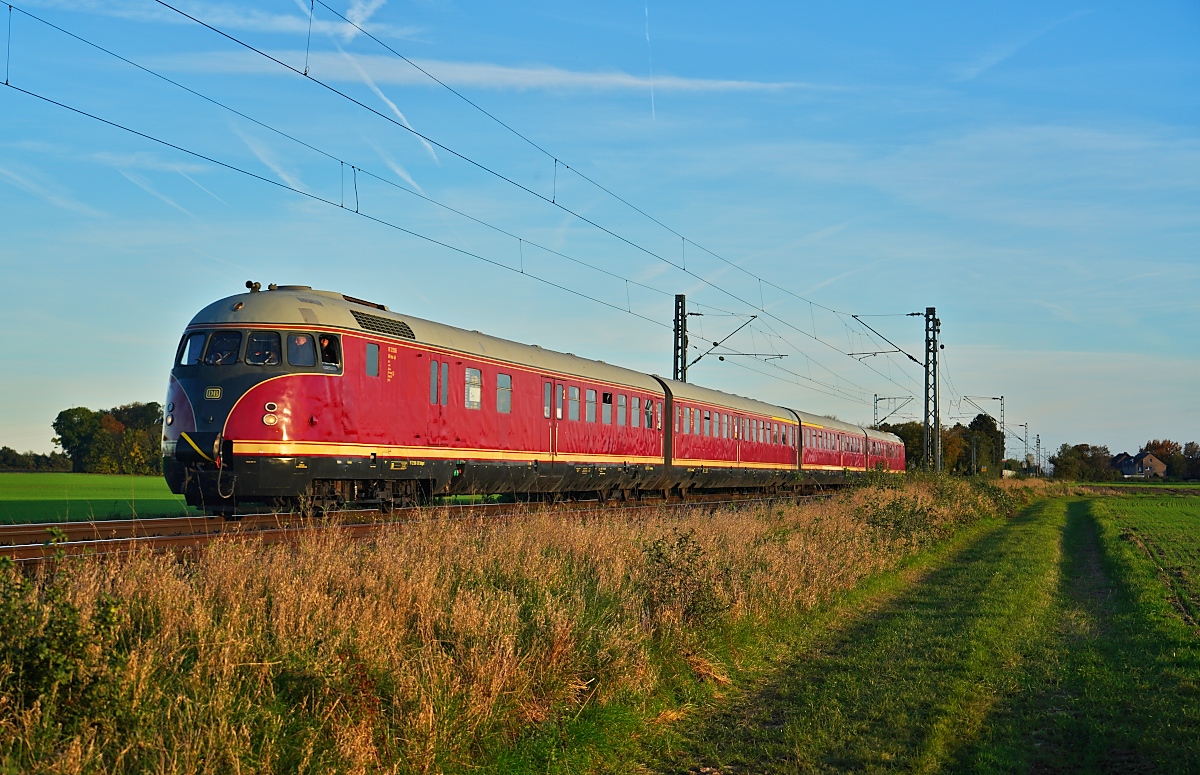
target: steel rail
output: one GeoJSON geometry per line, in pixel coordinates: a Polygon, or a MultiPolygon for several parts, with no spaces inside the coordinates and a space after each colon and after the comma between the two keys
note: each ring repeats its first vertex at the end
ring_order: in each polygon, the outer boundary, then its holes
{"type": "MultiPolygon", "coordinates": [[[[63,540],[64,533],[47,542],[47,528],[59,528],[70,523],[44,523],[40,525],[3,526],[7,528],[43,529],[42,533],[28,533],[43,540],[0,547],[0,555],[22,566],[32,566],[69,557],[126,555],[140,551],[173,551],[178,554],[194,551],[218,540],[254,540],[269,544],[291,542],[320,531],[341,530],[356,539],[369,538],[378,533],[425,522],[474,519],[504,521],[540,513],[570,515],[596,514],[622,510],[716,508],[721,506],[827,498],[830,494],[698,498],[675,500],[654,499],[640,502],[618,501],[584,501],[565,504],[523,503],[500,503],[413,507],[396,510],[385,519],[368,522],[341,522],[338,518],[363,514],[379,514],[379,511],[361,510],[331,513],[327,517],[316,519],[295,513],[248,514],[237,520],[201,517],[130,520],[112,520],[94,523],[80,523],[76,534],[88,537],[63,540]],[[113,523],[124,523],[123,535],[110,535],[105,533],[113,523]],[[189,524],[203,529],[180,533],[189,524]]],[[[11,529],[14,538],[22,533],[11,529]]]]}

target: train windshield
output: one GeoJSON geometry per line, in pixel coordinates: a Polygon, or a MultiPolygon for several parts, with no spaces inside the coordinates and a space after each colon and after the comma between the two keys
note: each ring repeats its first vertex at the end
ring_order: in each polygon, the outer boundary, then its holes
{"type": "Polygon", "coordinates": [[[280,334],[273,332],[254,332],[249,334],[245,362],[250,365],[267,366],[273,366],[281,364],[282,360],[280,334]]]}
{"type": "Polygon", "coordinates": [[[196,333],[186,334],[180,349],[179,365],[184,366],[196,365],[200,363],[203,354],[204,346],[207,334],[203,332],[194,332],[196,333]]]}
{"type": "Polygon", "coordinates": [[[218,331],[212,335],[203,362],[207,365],[231,365],[237,362],[241,343],[242,333],[235,331],[218,331]]]}

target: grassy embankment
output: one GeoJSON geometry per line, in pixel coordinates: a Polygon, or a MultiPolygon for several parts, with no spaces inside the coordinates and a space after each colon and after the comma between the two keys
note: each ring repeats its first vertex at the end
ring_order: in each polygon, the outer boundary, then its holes
{"type": "Polygon", "coordinates": [[[171,493],[161,476],[128,476],[93,474],[32,472],[28,473],[0,473],[0,524],[65,521],[81,521],[126,518],[134,516],[180,516],[189,513],[182,498],[171,493]]]}
{"type": "Polygon", "coordinates": [[[997,534],[1028,489],[978,486],[951,479],[917,479],[898,486],[865,487],[824,502],[714,513],[661,514],[650,508],[589,518],[544,515],[506,524],[443,520],[409,525],[375,544],[359,543],[328,532],[293,546],[264,547],[251,541],[221,543],[188,562],[147,554],[124,559],[68,561],[57,573],[23,581],[11,571],[0,572],[0,757],[11,769],[71,772],[316,771],[533,771],[628,770],[630,761],[669,750],[664,746],[755,676],[763,675],[809,631],[833,629],[877,596],[893,595],[954,548],[997,534]]]}
{"type": "Polygon", "coordinates": [[[860,613],[802,632],[779,666],[738,690],[731,700],[652,743],[649,761],[663,771],[781,772],[867,770],[1194,772],[1200,769],[1200,636],[1194,615],[1200,595],[1200,498],[1132,498],[1044,500],[1007,523],[989,523],[907,587],[898,573],[856,593],[860,613]]]}

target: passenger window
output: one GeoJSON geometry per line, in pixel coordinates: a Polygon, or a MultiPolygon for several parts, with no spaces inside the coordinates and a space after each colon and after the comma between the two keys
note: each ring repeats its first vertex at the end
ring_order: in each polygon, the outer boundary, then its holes
{"type": "Polygon", "coordinates": [[[568,419],[572,421],[578,421],[580,418],[579,406],[580,400],[580,388],[575,386],[568,387],[568,419]]]}
{"type": "Polygon", "coordinates": [[[683,409],[680,406],[676,405],[675,426],[675,431],[677,434],[681,433],[683,409]]]}
{"type": "Polygon", "coordinates": [[[662,419],[663,405],[661,401],[657,402],[654,402],[654,409],[655,429],[661,431],[662,429],[662,419]]]}
{"type": "Polygon", "coordinates": [[[601,411],[601,421],[605,424],[612,424],[613,393],[606,392],[602,394],[601,411]]]}
{"type": "Polygon", "coordinates": [[[617,399],[617,426],[626,426],[627,404],[627,396],[623,394],[618,394],[617,399]]]}
{"type": "Polygon", "coordinates": [[[375,377],[379,377],[379,345],[374,343],[367,343],[366,348],[366,372],[368,376],[375,377]]]}
{"type": "Polygon", "coordinates": [[[326,368],[331,368],[335,369],[339,367],[341,362],[340,349],[338,339],[335,335],[327,334],[321,334],[319,338],[322,366],[326,368]]]}
{"type": "MultiPolygon", "coordinates": [[[[512,397],[512,379],[510,375],[499,373],[497,375],[497,395],[496,404],[498,413],[511,413],[512,397]]],[[[547,399],[546,412],[548,415],[549,407],[549,403],[547,399]]],[[[545,398],[549,398],[548,392],[545,398]]]]}
{"type": "Polygon", "coordinates": [[[557,419],[561,421],[563,418],[563,406],[566,390],[565,386],[560,385],[558,390],[556,415],[557,419]]]}
{"type": "Polygon", "coordinates": [[[241,333],[232,331],[219,331],[214,333],[210,339],[204,360],[205,365],[231,365],[237,362],[241,341],[241,333]]]}
{"type": "Polygon", "coordinates": [[[640,426],[640,398],[636,396],[631,398],[631,425],[636,428],[640,426]]]}
{"type": "Polygon", "coordinates": [[[653,430],[655,426],[654,419],[654,402],[650,399],[646,399],[644,403],[645,411],[645,428],[653,430]]]}
{"type": "Polygon", "coordinates": [[[430,379],[430,404],[434,405],[438,404],[439,390],[438,380],[440,367],[439,362],[435,360],[431,360],[430,379]]]}
{"type": "Polygon", "coordinates": [[[586,397],[585,418],[587,422],[596,422],[596,401],[597,395],[595,390],[588,389],[586,392],[586,397]]]}
{"type": "Polygon", "coordinates": [[[544,419],[550,419],[551,417],[553,393],[553,384],[548,381],[544,381],[544,419]]]}
{"type": "Polygon", "coordinates": [[[711,436],[711,417],[710,412],[706,410],[703,413],[703,436],[711,436]]]}
{"type": "Polygon", "coordinates": [[[449,406],[449,363],[444,361],[441,365],[441,386],[440,384],[441,401],[442,405],[449,406]]]}
{"type": "Polygon", "coordinates": [[[190,334],[185,336],[185,341],[181,347],[179,365],[196,365],[201,363],[205,341],[207,334],[200,332],[190,334]]]}
{"type": "Polygon", "coordinates": [[[289,364],[293,366],[312,367],[316,365],[315,357],[314,340],[312,336],[307,334],[292,334],[287,336],[287,359],[289,364]]]}
{"type": "Polygon", "coordinates": [[[465,368],[464,395],[464,408],[476,410],[481,409],[482,393],[482,380],[480,370],[472,368],[465,368]]]}

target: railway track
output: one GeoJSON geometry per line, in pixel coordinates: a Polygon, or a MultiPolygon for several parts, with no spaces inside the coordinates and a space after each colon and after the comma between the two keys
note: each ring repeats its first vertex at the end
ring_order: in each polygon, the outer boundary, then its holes
{"type": "Polygon", "coordinates": [[[251,539],[269,543],[290,542],[315,531],[338,529],[360,540],[424,519],[508,519],[542,511],[573,514],[602,513],[615,510],[672,509],[825,498],[828,494],[767,496],[757,495],[741,497],[717,496],[670,500],[655,499],[630,502],[582,501],[549,505],[540,503],[499,503],[401,508],[385,515],[375,510],[353,510],[334,512],[318,520],[295,513],[243,514],[233,521],[217,517],[192,517],[44,523],[0,526],[0,555],[24,567],[73,556],[126,554],[143,550],[183,552],[194,551],[220,539],[251,539]]]}

